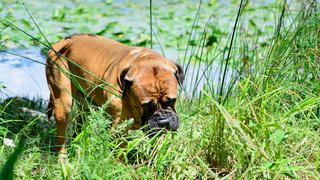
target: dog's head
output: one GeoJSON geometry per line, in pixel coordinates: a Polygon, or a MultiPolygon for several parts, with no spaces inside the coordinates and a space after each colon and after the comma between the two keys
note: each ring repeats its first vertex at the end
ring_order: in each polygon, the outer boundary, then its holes
{"type": "Polygon", "coordinates": [[[123,70],[120,76],[121,83],[123,94],[123,100],[129,105],[128,109],[133,113],[135,113],[135,121],[140,121],[140,126],[145,126],[144,131],[152,131],[153,133],[164,128],[165,129],[175,131],[179,128],[179,119],[176,113],[175,106],[178,90],[178,86],[183,84],[184,76],[182,67],[178,64],[170,61],[158,61],[160,62],[149,60],[124,69],[123,70]]]}

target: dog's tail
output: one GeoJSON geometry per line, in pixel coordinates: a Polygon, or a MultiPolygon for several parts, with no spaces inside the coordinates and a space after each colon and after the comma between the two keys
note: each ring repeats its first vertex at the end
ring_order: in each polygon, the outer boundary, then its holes
{"type": "Polygon", "coordinates": [[[48,119],[50,119],[53,113],[54,103],[53,102],[53,98],[51,94],[50,97],[48,104],[47,111],[47,115],[48,119]]]}

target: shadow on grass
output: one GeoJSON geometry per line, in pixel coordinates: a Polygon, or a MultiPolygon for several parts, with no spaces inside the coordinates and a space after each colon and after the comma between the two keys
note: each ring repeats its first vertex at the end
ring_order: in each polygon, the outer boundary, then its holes
{"type": "Polygon", "coordinates": [[[19,137],[24,137],[26,145],[26,148],[31,147],[38,147],[40,150],[45,151],[53,152],[54,139],[55,135],[55,124],[53,120],[47,118],[45,113],[47,105],[45,101],[39,98],[35,98],[31,99],[27,97],[11,97],[0,101],[0,136],[3,137],[13,139],[19,137]]]}

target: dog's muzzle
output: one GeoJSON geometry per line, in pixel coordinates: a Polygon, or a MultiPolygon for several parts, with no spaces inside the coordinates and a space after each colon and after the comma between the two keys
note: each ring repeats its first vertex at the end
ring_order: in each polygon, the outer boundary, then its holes
{"type": "Polygon", "coordinates": [[[157,111],[151,116],[145,119],[146,126],[144,129],[146,132],[151,131],[153,132],[158,131],[162,129],[164,129],[172,131],[176,131],[179,127],[179,119],[177,115],[174,111],[172,111],[165,109],[161,109],[163,110],[157,111]]]}

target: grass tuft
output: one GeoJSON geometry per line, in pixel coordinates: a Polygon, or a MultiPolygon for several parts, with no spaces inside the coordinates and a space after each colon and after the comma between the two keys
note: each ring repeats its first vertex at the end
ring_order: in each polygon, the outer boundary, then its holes
{"type": "MultiPolygon", "coordinates": [[[[214,178],[251,179],[317,179],[320,175],[320,100],[319,96],[320,60],[319,48],[320,26],[319,5],[317,1],[290,3],[286,1],[272,3],[268,6],[258,8],[248,1],[242,1],[233,8],[238,7],[230,21],[231,26],[223,32],[214,13],[203,23],[204,7],[215,7],[215,1],[206,2],[200,1],[194,14],[188,32],[182,42],[186,42],[181,62],[189,79],[194,79],[185,85],[177,102],[177,111],[181,120],[181,125],[177,133],[168,132],[149,138],[140,130],[126,132],[126,128],[133,122],[129,119],[116,127],[111,127],[111,118],[104,110],[108,103],[103,107],[95,107],[88,102],[90,110],[84,111],[80,105],[73,110],[73,122],[81,115],[86,119],[82,126],[70,126],[68,134],[68,161],[58,162],[58,158],[52,149],[54,145],[55,124],[40,114],[45,112],[43,99],[16,98],[2,99],[0,105],[0,139],[10,139],[16,142],[19,137],[26,137],[23,150],[16,163],[13,177],[17,179],[84,179],[210,179],[214,178]],[[267,15],[266,21],[259,21],[251,14],[275,11],[274,20],[267,15]]],[[[12,18],[0,18],[4,32],[11,28],[45,48],[50,49],[50,40],[32,18],[41,36],[37,38],[15,24],[12,18]]],[[[8,167],[4,164],[10,161],[13,148],[0,141],[0,167],[8,167]]],[[[156,11],[152,11],[158,4],[150,0],[150,33],[158,40],[151,19],[156,22],[156,11]]],[[[75,75],[66,72],[76,85],[75,75]]],[[[163,30],[158,25],[159,35],[163,30]]],[[[61,21],[67,17],[61,16],[61,21]]],[[[12,172],[13,160],[10,167],[12,172]]]]}

